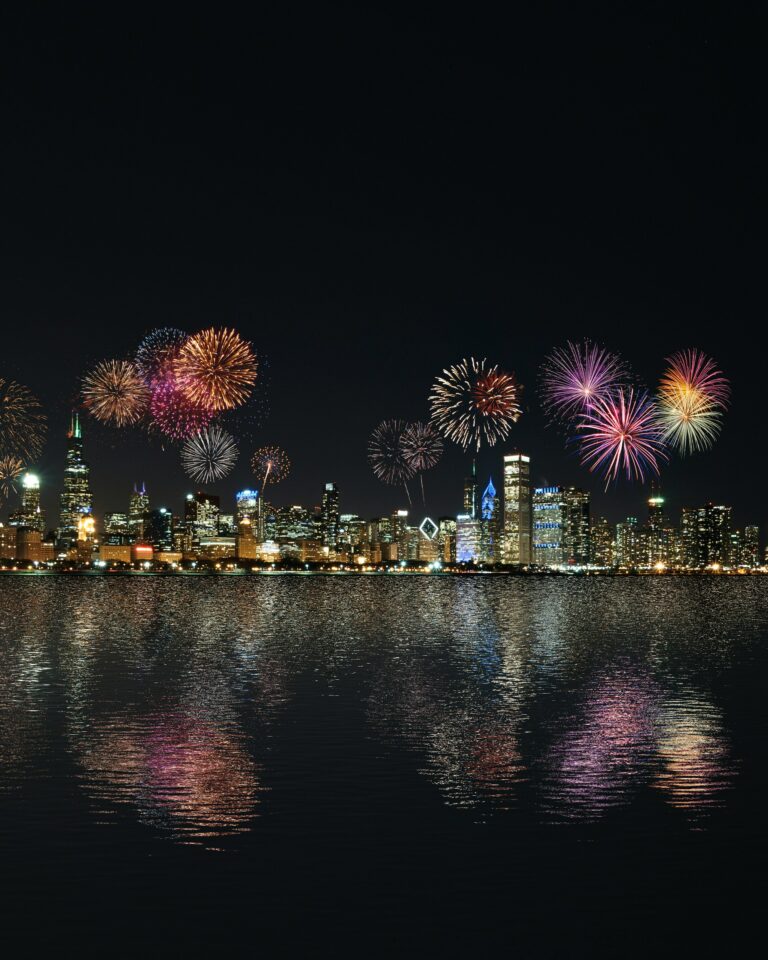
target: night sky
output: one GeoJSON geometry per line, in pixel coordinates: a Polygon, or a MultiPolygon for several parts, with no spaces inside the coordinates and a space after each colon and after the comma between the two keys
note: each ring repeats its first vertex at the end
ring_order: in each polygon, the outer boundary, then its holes
{"type": "MultiPolygon", "coordinates": [[[[764,182],[761,26],[722,4],[719,15],[697,8],[688,19],[667,4],[613,5],[585,14],[580,4],[501,19],[468,5],[455,17],[439,4],[420,15],[316,4],[312,12],[290,5],[243,20],[212,5],[170,16],[123,6],[79,11],[70,5],[3,17],[0,43],[3,148],[0,375],[15,377],[41,396],[50,415],[51,436],[41,468],[50,523],[57,521],[67,419],[80,375],[97,359],[129,355],[147,331],[167,324],[194,331],[212,324],[234,326],[269,359],[271,414],[243,447],[239,469],[216,489],[229,506],[235,490],[252,483],[246,463],[254,446],[276,442],[290,453],[294,471],[273,494],[275,503],[317,503],[325,480],[340,484],[342,511],[373,515],[405,505],[403,494],[374,480],[365,458],[368,433],[383,418],[426,419],[429,385],[443,367],[468,355],[485,356],[517,374],[525,387],[525,413],[509,444],[481,455],[478,472],[501,486],[500,455],[516,446],[531,454],[535,482],[579,484],[595,491],[594,511],[615,519],[642,511],[647,489],[623,485],[605,495],[540,415],[537,384],[539,364],[553,345],[588,336],[622,352],[641,378],[653,385],[669,352],[695,345],[712,354],[733,382],[733,404],[715,450],[666,467],[661,482],[672,509],[710,499],[735,505],[737,522],[768,523],[768,501],[760,495],[766,456],[754,412],[764,410],[764,353],[756,334],[764,320],[764,182]]],[[[190,484],[174,453],[84,424],[97,512],[125,508],[133,480],[146,480],[153,503],[178,510],[190,484]]],[[[457,513],[468,459],[453,447],[426,480],[430,514],[457,513]]]]}

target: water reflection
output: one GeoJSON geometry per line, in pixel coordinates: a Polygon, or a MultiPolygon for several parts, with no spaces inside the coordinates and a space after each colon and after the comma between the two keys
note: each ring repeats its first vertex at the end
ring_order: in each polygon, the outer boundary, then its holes
{"type": "Polygon", "coordinates": [[[246,831],[257,811],[260,789],[257,769],[238,732],[187,716],[170,714],[128,719],[114,718],[90,731],[81,756],[86,791],[101,801],[136,804],[141,819],[170,831],[176,838],[199,841],[246,831]]]}

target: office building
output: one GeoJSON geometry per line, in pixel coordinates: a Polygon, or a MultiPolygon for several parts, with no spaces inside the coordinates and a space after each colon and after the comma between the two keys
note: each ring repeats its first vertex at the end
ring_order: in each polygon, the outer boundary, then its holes
{"type": "Polygon", "coordinates": [[[564,489],[559,486],[534,488],[532,500],[533,518],[533,562],[541,566],[561,566],[564,560],[564,536],[565,514],[564,489]]]}
{"type": "Polygon", "coordinates": [[[78,523],[82,515],[92,513],[93,499],[89,481],[90,472],[88,463],[84,460],[82,432],[78,414],[74,412],[71,419],[70,429],[67,435],[67,446],[64,476],[64,487],[60,499],[60,521],[58,538],[60,548],[64,550],[72,549],[78,543],[78,523]]]}
{"type": "Polygon", "coordinates": [[[519,453],[503,455],[504,516],[502,542],[502,560],[505,564],[526,565],[532,563],[532,543],[533,539],[530,467],[530,458],[526,455],[519,453]]]}
{"type": "Polygon", "coordinates": [[[334,482],[325,483],[321,506],[321,539],[322,545],[330,550],[335,551],[337,547],[339,528],[339,490],[334,482]]]}
{"type": "Polygon", "coordinates": [[[133,492],[129,501],[128,524],[128,532],[130,539],[136,542],[142,541],[144,537],[144,528],[145,516],[150,512],[150,501],[147,493],[145,484],[142,482],[141,486],[134,484],[133,492]]]}

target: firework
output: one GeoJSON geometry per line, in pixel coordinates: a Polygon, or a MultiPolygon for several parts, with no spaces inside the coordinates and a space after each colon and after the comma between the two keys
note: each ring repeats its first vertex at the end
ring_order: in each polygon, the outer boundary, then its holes
{"type": "Polygon", "coordinates": [[[185,332],[175,328],[163,327],[154,330],[143,339],[137,350],[135,361],[137,369],[146,382],[149,383],[165,375],[170,367],[177,357],[188,336],[185,332]]]}
{"type": "Polygon", "coordinates": [[[678,396],[674,401],[661,396],[658,404],[659,416],[662,427],[664,441],[674,448],[683,456],[710,449],[719,434],[722,418],[722,411],[701,397],[693,394],[678,396]]]}
{"type": "Polygon", "coordinates": [[[47,422],[39,400],[23,385],[0,378],[0,456],[8,456],[17,457],[26,462],[33,462],[40,457],[47,433],[47,422]]]}
{"type": "Polygon", "coordinates": [[[94,369],[84,377],[82,384],[83,402],[92,415],[99,421],[119,427],[127,426],[138,422],[146,411],[150,393],[135,365],[129,361],[117,360],[99,362],[94,369]]]}
{"type": "Polygon", "coordinates": [[[152,391],[149,406],[150,427],[175,441],[182,441],[204,430],[210,423],[214,415],[210,410],[190,401],[173,377],[169,377],[152,382],[152,391]]]}
{"type": "Polygon", "coordinates": [[[0,459],[0,495],[7,499],[12,493],[16,492],[16,482],[24,469],[24,465],[22,461],[14,456],[2,456],[0,459]]]}
{"type": "Polygon", "coordinates": [[[290,471],[291,463],[287,455],[281,448],[274,446],[265,446],[256,451],[252,457],[251,466],[256,477],[261,478],[262,492],[268,482],[275,484],[280,482],[286,478],[290,471]]]}
{"type": "Polygon", "coordinates": [[[370,436],[368,447],[368,459],[376,477],[385,483],[394,485],[405,482],[414,476],[416,470],[408,461],[405,454],[404,435],[408,427],[404,420],[393,419],[381,422],[370,436]]]}
{"type": "Polygon", "coordinates": [[[521,415],[519,402],[520,388],[513,375],[499,371],[498,366],[488,367],[485,360],[469,358],[443,371],[443,376],[437,378],[430,393],[431,419],[436,427],[446,438],[460,444],[465,451],[471,446],[479,450],[483,442],[491,446],[507,437],[511,428],[521,415]]]}
{"type": "Polygon", "coordinates": [[[565,347],[555,349],[543,364],[542,393],[544,406],[551,416],[566,419],[586,412],[596,398],[606,397],[627,372],[620,357],[588,341],[581,343],[568,342],[565,347]]]}
{"type": "Polygon", "coordinates": [[[210,328],[188,338],[173,363],[174,372],[188,399],[215,412],[234,408],[246,401],[257,378],[257,359],[251,345],[242,339],[235,330],[210,328]]]}
{"type": "Polygon", "coordinates": [[[696,402],[700,401],[719,409],[725,409],[729,402],[730,390],[728,381],[711,358],[695,348],[678,352],[666,359],[669,365],[662,377],[659,390],[660,397],[669,403],[676,404],[690,399],[696,402]]]}
{"type": "Polygon", "coordinates": [[[432,423],[414,422],[407,425],[403,431],[401,440],[404,460],[414,473],[430,469],[436,465],[443,453],[443,442],[432,423]]]}
{"type": "Polygon", "coordinates": [[[183,467],[188,476],[195,481],[206,484],[222,478],[229,474],[237,461],[239,452],[234,439],[217,425],[213,424],[188,439],[182,447],[181,458],[183,467]]]}
{"type": "Polygon", "coordinates": [[[649,473],[659,474],[659,461],[667,459],[663,437],[663,431],[656,406],[645,391],[636,391],[632,388],[620,388],[612,395],[595,399],[579,422],[582,462],[592,471],[602,472],[607,486],[623,472],[629,480],[637,479],[643,482],[649,473]]]}

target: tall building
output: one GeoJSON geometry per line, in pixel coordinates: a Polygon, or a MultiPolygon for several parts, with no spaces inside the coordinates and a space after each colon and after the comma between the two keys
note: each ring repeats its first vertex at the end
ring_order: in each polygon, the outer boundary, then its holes
{"type": "Polygon", "coordinates": [[[502,562],[509,564],[519,564],[526,565],[532,563],[532,543],[533,539],[530,473],[530,457],[519,453],[503,455],[504,495],[504,518],[502,542],[502,562]]]}
{"type": "Polygon", "coordinates": [[[645,561],[642,555],[641,540],[639,534],[638,521],[636,517],[627,517],[625,521],[616,524],[616,531],[614,553],[614,565],[621,568],[632,568],[640,565],[645,561]]]}
{"type": "Polygon", "coordinates": [[[479,518],[480,510],[480,505],[478,501],[478,487],[476,471],[476,462],[473,458],[471,475],[465,479],[464,483],[463,498],[463,514],[474,520],[479,518]]]}
{"type": "MultiPolygon", "coordinates": [[[[258,516],[258,491],[250,489],[246,489],[236,493],[236,508],[235,519],[238,526],[244,519],[248,519],[252,526],[256,524],[258,516]]],[[[248,530],[245,535],[254,535],[254,530],[248,530]]]]}
{"type": "Polygon", "coordinates": [[[707,504],[697,508],[682,508],[681,529],[684,563],[689,569],[702,569],[711,565],[728,566],[731,562],[738,563],[739,557],[732,558],[733,543],[731,519],[732,513],[731,507],[722,505],[707,504]]]}
{"type": "Polygon", "coordinates": [[[459,514],[456,519],[456,561],[462,563],[477,563],[482,562],[482,521],[475,519],[468,514],[459,514]]]}
{"type": "Polygon", "coordinates": [[[605,517],[598,517],[590,527],[590,562],[597,567],[611,568],[614,564],[615,530],[605,517]]]}
{"type": "Polygon", "coordinates": [[[567,487],[563,493],[563,562],[580,566],[588,565],[591,561],[590,510],[590,496],[588,492],[574,487],[567,487]]]}
{"type": "Polygon", "coordinates": [[[540,566],[560,566],[564,561],[565,509],[564,489],[559,486],[534,488],[532,501],[533,517],[533,561],[540,566]]]}
{"type": "Polygon", "coordinates": [[[742,545],[742,565],[753,568],[760,566],[759,533],[759,527],[754,525],[749,525],[745,527],[742,545]]]}
{"type": "Polygon", "coordinates": [[[89,483],[89,467],[83,456],[83,442],[79,416],[76,412],[72,414],[70,429],[67,435],[67,448],[64,475],[64,488],[60,498],[60,512],[59,543],[63,549],[71,549],[76,545],[78,538],[78,527],[80,518],[85,514],[91,514],[93,503],[93,498],[89,483]]]}
{"type": "Polygon", "coordinates": [[[648,500],[648,518],[646,526],[647,533],[648,563],[652,565],[662,563],[667,564],[669,560],[668,537],[665,525],[664,506],[664,499],[656,490],[648,500]]]}
{"type": "Polygon", "coordinates": [[[128,521],[128,533],[130,538],[135,542],[144,540],[144,519],[150,510],[150,501],[147,493],[145,484],[142,482],[141,486],[134,484],[133,492],[130,498],[129,504],[128,521]]]}
{"type": "Polygon", "coordinates": [[[199,492],[195,494],[188,494],[185,503],[185,514],[184,521],[186,530],[191,535],[193,546],[198,547],[201,542],[218,536],[220,509],[219,496],[199,492]]]}
{"type": "Polygon", "coordinates": [[[151,544],[155,552],[170,552],[174,549],[173,526],[172,512],[163,507],[149,511],[145,518],[144,539],[146,543],[151,544]]]}
{"type": "Polygon", "coordinates": [[[322,545],[332,550],[336,550],[338,540],[339,524],[339,490],[334,482],[325,483],[321,507],[321,531],[322,545]]]}
{"type": "Polygon", "coordinates": [[[23,475],[22,480],[21,502],[18,510],[14,511],[9,520],[10,524],[17,527],[23,527],[43,533],[45,529],[45,516],[41,509],[39,476],[28,472],[23,475]]]}
{"type": "Polygon", "coordinates": [[[501,561],[501,549],[502,517],[499,498],[492,480],[491,477],[482,495],[480,509],[481,531],[481,559],[487,563],[496,563],[501,561]]]}

